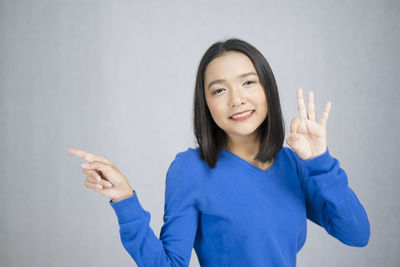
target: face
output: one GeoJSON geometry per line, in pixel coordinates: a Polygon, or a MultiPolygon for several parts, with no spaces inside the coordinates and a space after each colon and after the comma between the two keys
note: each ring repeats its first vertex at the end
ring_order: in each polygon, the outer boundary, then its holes
{"type": "Polygon", "coordinates": [[[246,140],[251,141],[255,140],[256,134],[256,130],[265,119],[267,115],[267,107],[266,96],[263,87],[260,82],[256,71],[250,59],[244,54],[234,51],[230,51],[225,53],[221,56],[212,60],[208,65],[205,71],[204,82],[204,90],[206,101],[212,117],[215,122],[228,136],[229,141],[236,140],[246,140]],[[248,118],[240,118],[236,120],[232,117],[233,114],[245,111],[254,111],[248,118]]]}

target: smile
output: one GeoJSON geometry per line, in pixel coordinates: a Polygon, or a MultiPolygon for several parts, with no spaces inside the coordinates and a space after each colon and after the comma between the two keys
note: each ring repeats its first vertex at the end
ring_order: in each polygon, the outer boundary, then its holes
{"type": "Polygon", "coordinates": [[[251,116],[252,118],[252,116],[255,111],[254,109],[253,111],[249,112],[236,116],[230,118],[231,120],[236,121],[243,121],[249,119],[251,116]]]}

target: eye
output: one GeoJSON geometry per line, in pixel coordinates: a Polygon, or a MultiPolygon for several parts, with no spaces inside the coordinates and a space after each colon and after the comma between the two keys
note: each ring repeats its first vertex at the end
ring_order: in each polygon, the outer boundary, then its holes
{"type": "Polygon", "coordinates": [[[218,90],[224,90],[221,88],[214,90],[212,94],[214,95],[219,93],[217,92],[221,92],[218,90]]]}
{"type": "MultiPolygon", "coordinates": [[[[250,80],[246,81],[243,85],[251,85],[256,83],[256,81],[250,80]]],[[[218,93],[222,91],[218,91],[220,90],[225,90],[222,88],[220,88],[215,90],[211,93],[213,94],[211,95],[220,94],[218,93]]]]}
{"type": "Polygon", "coordinates": [[[249,85],[254,84],[257,82],[250,80],[246,81],[243,85],[249,85]]]}

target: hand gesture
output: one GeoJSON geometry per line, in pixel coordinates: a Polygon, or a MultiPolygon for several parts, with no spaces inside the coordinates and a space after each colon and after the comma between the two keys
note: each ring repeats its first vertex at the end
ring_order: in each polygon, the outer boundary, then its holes
{"type": "Polygon", "coordinates": [[[308,111],[307,113],[304,101],[302,88],[297,89],[297,95],[298,109],[301,116],[301,120],[296,117],[292,120],[290,127],[291,135],[286,140],[287,144],[294,150],[301,159],[306,160],[316,157],[326,152],[327,147],[326,126],[331,106],[331,101],[327,102],[326,104],[319,123],[316,120],[314,101],[314,95],[312,91],[309,92],[308,97],[308,111]]]}
{"type": "Polygon", "coordinates": [[[124,199],[133,195],[133,191],[128,181],[125,177],[111,161],[104,157],[98,156],[85,151],[80,150],[76,149],[68,149],[68,153],[88,161],[88,163],[80,165],[83,167],[82,171],[87,174],[87,178],[84,182],[86,187],[91,188],[108,197],[114,202],[124,199]]]}

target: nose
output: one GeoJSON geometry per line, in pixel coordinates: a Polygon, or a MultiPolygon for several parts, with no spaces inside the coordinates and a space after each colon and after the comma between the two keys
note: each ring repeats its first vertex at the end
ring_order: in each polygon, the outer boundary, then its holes
{"type": "Polygon", "coordinates": [[[242,93],[240,88],[238,88],[233,90],[232,89],[231,99],[232,107],[239,106],[241,104],[245,104],[247,100],[245,95],[242,93]]]}

